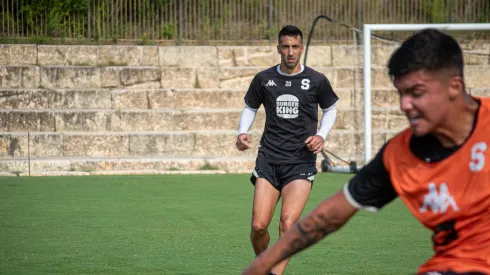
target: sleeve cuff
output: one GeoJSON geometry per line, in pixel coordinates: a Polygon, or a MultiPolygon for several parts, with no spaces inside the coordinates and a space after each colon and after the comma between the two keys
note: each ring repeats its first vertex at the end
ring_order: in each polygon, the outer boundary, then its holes
{"type": "Polygon", "coordinates": [[[378,212],[379,210],[378,208],[371,206],[366,206],[362,205],[355,200],[350,193],[349,188],[349,186],[350,182],[348,182],[344,185],[343,192],[344,190],[344,194],[348,202],[354,207],[358,209],[362,209],[366,210],[370,212],[378,212]]]}

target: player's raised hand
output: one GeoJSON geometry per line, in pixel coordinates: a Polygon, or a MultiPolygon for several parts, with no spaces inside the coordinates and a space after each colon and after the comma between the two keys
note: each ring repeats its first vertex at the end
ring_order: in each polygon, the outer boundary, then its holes
{"type": "Polygon", "coordinates": [[[251,140],[250,135],[246,133],[241,133],[237,138],[236,144],[236,148],[240,151],[244,151],[251,148],[251,140]]]}
{"type": "Polygon", "coordinates": [[[320,153],[323,148],[324,144],[324,140],[321,136],[315,135],[316,136],[311,136],[306,139],[305,142],[307,148],[315,154],[320,153]]]}

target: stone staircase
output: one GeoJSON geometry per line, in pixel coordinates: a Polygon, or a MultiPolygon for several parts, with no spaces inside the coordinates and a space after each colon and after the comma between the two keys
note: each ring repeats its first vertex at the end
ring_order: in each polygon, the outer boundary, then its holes
{"type": "MultiPolygon", "coordinates": [[[[262,107],[252,128],[253,148],[246,152],[238,152],[234,146],[239,119],[243,106],[243,97],[253,76],[259,71],[277,63],[279,59],[274,46],[268,47],[244,46],[240,47],[218,46],[175,47],[169,46],[76,46],[0,45],[0,175],[60,175],[183,173],[249,173],[254,165],[257,148],[265,118],[262,107]]],[[[337,122],[324,147],[343,158],[363,162],[363,138],[362,49],[352,46],[311,46],[306,64],[325,74],[330,80],[339,97],[337,122]]],[[[373,145],[374,151],[406,125],[406,120],[397,108],[398,100],[383,66],[394,47],[373,47],[372,109],[373,145]]],[[[490,95],[490,60],[467,55],[466,83],[474,95],[490,95]]],[[[490,44],[468,49],[469,53],[490,53],[490,44]]],[[[318,156],[318,166],[323,158],[318,156]]]]}

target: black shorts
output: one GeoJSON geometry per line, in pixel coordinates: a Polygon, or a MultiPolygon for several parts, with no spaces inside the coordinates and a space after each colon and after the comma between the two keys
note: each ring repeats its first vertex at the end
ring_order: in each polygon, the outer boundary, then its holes
{"type": "Polygon", "coordinates": [[[314,177],[317,174],[316,163],[309,163],[287,164],[277,164],[269,163],[258,160],[257,159],[255,168],[250,179],[254,186],[257,178],[263,178],[270,182],[276,189],[280,191],[289,183],[295,180],[300,179],[308,179],[313,185],[314,177]]]}

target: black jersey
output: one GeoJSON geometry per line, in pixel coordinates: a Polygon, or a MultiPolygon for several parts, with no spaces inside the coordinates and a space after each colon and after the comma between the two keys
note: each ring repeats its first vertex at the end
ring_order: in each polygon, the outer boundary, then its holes
{"type": "Polygon", "coordinates": [[[335,104],[338,99],[326,76],[304,65],[302,72],[292,75],[286,75],[279,72],[279,64],[266,70],[259,72],[252,81],[245,97],[245,103],[249,108],[257,109],[263,104],[266,114],[266,122],[259,148],[258,159],[266,162],[279,164],[284,163],[295,163],[316,162],[316,156],[305,146],[304,142],[308,137],[316,134],[318,122],[318,104],[323,110],[335,104]]]}

